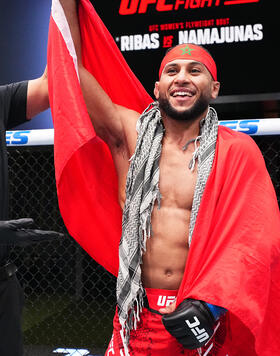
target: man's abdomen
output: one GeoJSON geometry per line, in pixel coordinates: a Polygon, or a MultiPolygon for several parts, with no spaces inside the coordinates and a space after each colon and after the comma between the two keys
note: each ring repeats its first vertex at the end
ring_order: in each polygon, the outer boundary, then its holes
{"type": "Polygon", "coordinates": [[[182,209],[161,207],[160,211],[155,207],[152,217],[152,236],[147,240],[146,252],[143,256],[142,273],[142,280],[144,287],[150,288],[171,289],[178,289],[182,279],[188,253],[188,244],[189,212],[182,209]]]}

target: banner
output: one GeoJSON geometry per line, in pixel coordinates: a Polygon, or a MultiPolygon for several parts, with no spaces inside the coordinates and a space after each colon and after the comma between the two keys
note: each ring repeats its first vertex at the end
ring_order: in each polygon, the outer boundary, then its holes
{"type": "Polygon", "coordinates": [[[279,81],[272,79],[279,77],[280,71],[277,58],[277,48],[273,46],[278,42],[278,33],[276,15],[276,2],[260,0],[108,0],[105,7],[104,3],[92,0],[94,7],[113,36],[128,63],[151,96],[152,96],[154,83],[157,79],[158,68],[165,51],[172,46],[188,42],[202,45],[208,49],[216,61],[218,70],[218,79],[221,83],[220,95],[236,95],[270,93],[280,92],[279,81]],[[273,67],[273,78],[269,73],[273,67]]]}

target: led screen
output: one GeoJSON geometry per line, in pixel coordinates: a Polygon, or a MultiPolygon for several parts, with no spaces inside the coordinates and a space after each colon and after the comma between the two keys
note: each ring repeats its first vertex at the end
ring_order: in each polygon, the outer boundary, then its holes
{"type": "Polygon", "coordinates": [[[92,1],[93,5],[114,38],[130,66],[149,92],[152,93],[154,82],[157,78],[158,67],[162,57],[168,48],[177,44],[189,42],[203,45],[208,49],[215,59],[218,69],[218,79],[222,83],[220,95],[236,95],[280,92],[278,80],[279,76],[279,67],[277,57],[277,46],[278,32],[274,15],[277,11],[272,1],[258,0],[114,0],[106,1],[106,7],[103,1],[92,1]]]}

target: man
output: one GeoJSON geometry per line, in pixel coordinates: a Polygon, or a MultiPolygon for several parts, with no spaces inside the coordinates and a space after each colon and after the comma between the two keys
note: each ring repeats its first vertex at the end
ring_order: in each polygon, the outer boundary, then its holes
{"type": "Polygon", "coordinates": [[[14,127],[30,119],[40,112],[49,108],[48,92],[47,69],[44,73],[40,78],[32,80],[0,86],[0,124],[1,132],[0,155],[0,171],[1,175],[0,200],[1,202],[0,207],[1,211],[0,216],[0,354],[4,356],[19,356],[23,355],[21,326],[21,317],[23,305],[23,293],[15,274],[17,269],[15,265],[9,261],[9,252],[12,245],[25,246],[33,243],[56,238],[63,235],[52,231],[44,231],[31,229],[34,219],[26,218],[15,220],[7,220],[8,216],[8,174],[5,131],[14,127]]]}
{"type": "MultiPolygon", "coordinates": [[[[123,211],[122,234],[119,250],[119,268],[117,284],[117,310],[114,320],[113,336],[105,355],[224,355],[256,355],[253,337],[253,318],[247,322],[251,327],[242,325],[246,302],[258,278],[258,266],[264,246],[259,244],[271,227],[269,246],[274,252],[264,264],[273,264],[273,270],[279,267],[276,257],[279,250],[279,213],[273,188],[259,151],[250,138],[227,129],[218,127],[217,114],[208,104],[217,97],[220,85],[214,60],[206,50],[196,45],[186,44],[173,48],[163,59],[154,91],[156,101],[142,113],[114,103],[99,83],[84,67],[82,62],[81,45],[75,0],[60,0],[70,28],[75,47],[80,81],[87,108],[97,135],[109,145],[118,178],[119,203],[123,211]],[[275,228],[263,221],[257,203],[265,193],[275,228]],[[237,277],[243,274],[244,278],[240,311],[236,312],[236,298],[227,296],[231,288],[238,293],[237,277]],[[261,219],[257,228],[249,226],[248,219],[256,213],[261,219]],[[254,270],[254,277],[250,279],[242,272],[246,265],[254,270]],[[252,267],[252,260],[244,262],[243,255],[248,256],[255,256],[252,267]],[[249,241],[258,241],[253,247],[249,241]],[[242,194],[237,189],[239,181],[242,194]],[[234,209],[229,208],[235,203],[234,209]]],[[[267,350],[275,348],[265,342],[263,355],[268,355],[267,350]]],[[[98,249],[99,236],[94,236],[95,248],[98,249]]],[[[270,215],[265,213],[266,219],[272,220],[270,215]]],[[[261,347],[257,341],[256,350],[261,347]]]]}

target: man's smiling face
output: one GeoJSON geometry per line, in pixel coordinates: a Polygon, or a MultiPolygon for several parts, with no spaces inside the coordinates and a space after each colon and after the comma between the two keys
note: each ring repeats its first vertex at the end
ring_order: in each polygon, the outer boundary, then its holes
{"type": "Polygon", "coordinates": [[[162,71],[160,79],[155,85],[154,94],[159,103],[161,109],[169,118],[177,120],[195,120],[206,110],[211,100],[217,97],[219,89],[219,82],[213,80],[212,76],[204,65],[198,61],[181,59],[176,59],[166,64],[162,71]]]}

